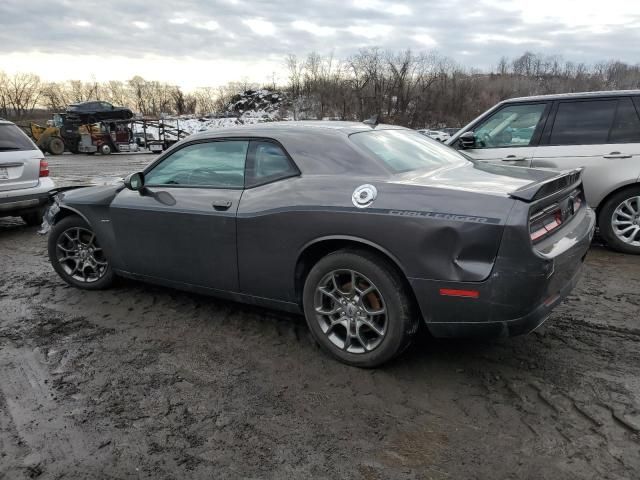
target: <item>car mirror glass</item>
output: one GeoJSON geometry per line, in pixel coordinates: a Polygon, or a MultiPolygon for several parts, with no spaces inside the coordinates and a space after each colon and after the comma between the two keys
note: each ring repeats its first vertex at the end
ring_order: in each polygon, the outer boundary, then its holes
{"type": "Polygon", "coordinates": [[[144,187],[144,175],[142,172],[138,172],[128,175],[124,180],[124,184],[127,189],[134,191],[141,191],[144,187]]]}

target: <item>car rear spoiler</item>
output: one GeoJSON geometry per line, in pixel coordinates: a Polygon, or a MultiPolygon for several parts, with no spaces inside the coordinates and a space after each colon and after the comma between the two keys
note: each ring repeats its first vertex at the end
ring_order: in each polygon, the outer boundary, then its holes
{"type": "Polygon", "coordinates": [[[536,201],[552,195],[560,191],[566,190],[570,188],[577,188],[580,184],[582,180],[582,174],[583,168],[578,168],[573,170],[563,172],[557,175],[541,181],[530,184],[520,188],[509,194],[511,197],[528,202],[536,201]]]}

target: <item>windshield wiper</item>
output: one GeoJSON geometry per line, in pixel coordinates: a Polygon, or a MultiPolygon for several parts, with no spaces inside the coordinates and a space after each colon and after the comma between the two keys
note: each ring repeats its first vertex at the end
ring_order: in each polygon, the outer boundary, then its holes
{"type": "Polygon", "coordinates": [[[0,146],[0,151],[14,151],[21,150],[20,147],[4,147],[0,146]]]}

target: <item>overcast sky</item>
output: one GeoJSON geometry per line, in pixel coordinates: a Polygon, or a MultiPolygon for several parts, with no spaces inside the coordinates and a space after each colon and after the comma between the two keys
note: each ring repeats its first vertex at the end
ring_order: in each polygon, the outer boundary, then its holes
{"type": "Polygon", "coordinates": [[[146,78],[175,83],[187,88],[220,84],[243,78],[259,82],[269,81],[274,74],[284,81],[283,58],[290,53],[302,56],[312,51],[346,57],[364,47],[377,46],[386,49],[434,50],[468,67],[489,68],[503,55],[513,57],[527,50],[590,63],[605,59],[617,59],[640,64],[640,0],[434,0],[413,1],[357,0],[272,0],[268,1],[210,0],[143,1],[131,0],[0,0],[0,71],[32,71],[48,80],[79,79],[127,79],[137,73],[146,78]]]}

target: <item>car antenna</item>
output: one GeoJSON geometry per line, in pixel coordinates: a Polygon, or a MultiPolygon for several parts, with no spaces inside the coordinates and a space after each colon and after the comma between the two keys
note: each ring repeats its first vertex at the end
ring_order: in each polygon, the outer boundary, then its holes
{"type": "Polygon", "coordinates": [[[379,123],[379,114],[376,114],[371,117],[363,121],[362,123],[372,126],[372,128],[375,128],[379,123]]]}

